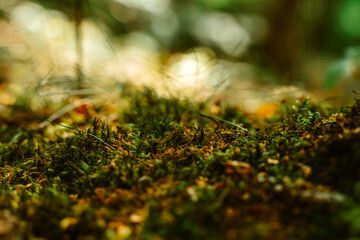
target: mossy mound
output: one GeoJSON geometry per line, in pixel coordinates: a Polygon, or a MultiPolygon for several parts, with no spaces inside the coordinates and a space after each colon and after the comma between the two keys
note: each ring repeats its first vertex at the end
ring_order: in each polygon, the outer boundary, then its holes
{"type": "MultiPolygon", "coordinates": [[[[228,239],[352,239],[360,236],[360,100],[356,99],[354,105],[339,111],[312,104],[307,98],[292,104],[282,103],[270,118],[262,119],[245,113],[237,107],[218,108],[215,116],[199,113],[207,111],[205,105],[159,97],[147,88],[143,92],[129,93],[123,97],[129,104],[118,112],[120,118],[110,123],[100,122],[101,117],[73,124],[86,126],[83,131],[49,132],[45,129],[33,130],[26,126],[18,127],[5,122],[0,125],[0,238],[9,239],[228,239]],[[222,120],[248,128],[247,132],[222,120]],[[105,144],[92,136],[100,138],[105,144]]],[[[70,114],[62,119],[71,118],[70,114]]]]}

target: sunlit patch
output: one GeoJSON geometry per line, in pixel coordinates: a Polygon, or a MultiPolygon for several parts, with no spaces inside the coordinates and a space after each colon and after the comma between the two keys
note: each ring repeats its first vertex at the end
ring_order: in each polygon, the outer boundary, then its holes
{"type": "MultiPolygon", "coordinates": [[[[98,86],[115,91],[116,83],[127,81],[139,86],[144,85],[151,86],[164,96],[175,95],[180,98],[188,98],[202,100],[206,99],[215,92],[225,90],[226,86],[240,75],[244,76],[244,72],[239,73],[241,67],[233,65],[227,61],[219,61],[216,57],[214,52],[208,48],[197,48],[190,50],[186,53],[177,53],[169,57],[165,67],[161,63],[161,47],[159,42],[149,34],[144,32],[131,32],[112,39],[107,38],[107,29],[99,29],[100,25],[89,19],[84,19],[81,24],[83,61],[84,83],[86,87],[94,88],[94,79],[98,86]]],[[[44,8],[39,5],[27,2],[17,6],[11,14],[12,23],[17,26],[17,30],[25,33],[27,41],[31,44],[32,50],[22,51],[16,55],[27,56],[36,52],[32,59],[36,64],[37,77],[51,72],[52,93],[76,93],[74,84],[69,85],[70,81],[76,82],[78,54],[76,47],[75,27],[68,17],[59,11],[44,8]],[[28,32],[34,33],[28,38],[28,32]],[[56,81],[65,82],[59,85],[56,81]]],[[[204,41],[210,41],[225,51],[235,56],[245,51],[248,45],[249,35],[241,26],[234,17],[225,13],[215,12],[201,17],[200,24],[195,24],[198,28],[203,23],[204,41]]],[[[169,9],[169,1],[165,0],[148,1],[142,0],[129,1],[125,0],[116,0],[112,12],[118,14],[116,8],[121,12],[125,9],[134,10],[144,10],[155,14],[150,23],[151,28],[158,37],[165,39],[173,36],[178,29],[179,23],[176,14],[169,9]]],[[[90,89],[85,89],[84,92],[91,93],[90,89]]],[[[131,14],[130,18],[137,17],[131,14]]],[[[28,48],[17,48],[19,50],[28,48]]]]}
{"type": "Polygon", "coordinates": [[[39,5],[30,2],[26,2],[18,6],[11,12],[10,19],[11,19],[13,24],[20,26],[32,32],[42,32],[44,28],[43,21],[42,21],[38,19],[42,16],[43,10],[43,8],[39,5]]]}
{"type": "Polygon", "coordinates": [[[140,54],[139,57],[146,57],[143,55],[147,55],[155,53],[159,49],[157,41],[150,36],[151,35],[141,32],[133,32],[128,34],[124,35],[123,40],[121,41],[123,48],[128,50],[134,52],[134,54],[140,54]]]}
{"type": "MultiPolygon", "coordinates": [[[[249,64],[223,60],[219,60],[213,50],[204,47],[192,49],[181,53],[165,53],[161,52],[163,42],[168,44],[180,28],[180,20],[177,14],[170,9],[170,0],[156,0],[152,1],[140,0],[117,0],[112,2],[111,14],[120,22],[127,23],[143,19],[139,14],[143,11],[153,14],[148,18],[151,34],[141,30],[122,34],[112,38],[108,35],[109,29],[90,18],[83,19],[81,25],[82,38],[81,43],[83,55],[82,68],[85,88],[80,94],[97,94],[101,88],[108,92],[102,96],[120,91],[122,82],[130,82],[135,85],[140,86],[146,85],[152,87],[162,96],[175,96],[179,98],[189,98],[193,100],[206,100],[213,96],[217,99],[221,99],[221,103],[238,104],[253,113],[267,102],[280,99],[284,94],[279,92],[280,88],[272,90],[265,89],[261,90],[257,80],[255,67],[249,64]]],[[[19,4],[9,12],[10,24],[5,24],[7,35],[15,33],[19,35],[11,40],[18,39],[19,44],[10,46],[7,42],[11,56],[28,62],[27,66],[13,72],[10,77],[19,81],[37,82],[51,71],[50,92],[58,100],[81,92],[76,89],[78,54],[76,47],[75,25],[63,12],[52,9],[47,9],[37,4],[29,2],[19,4]],[[32,73],[30,77],[26,75],[33,65],[32,73]]],[[[245,53],[251,42],[261,41],[266,31],[266,21],[257,15],[249,15],[239,14],[235,16],[222,12],[214,12],[204,13],[196,11],[188,14],[193,24],[192,33],[202,42],[209,46],[214,46],[233,57],[238,57],[245,53]]],[[[267,115],[266,111],[262,109],[260,114],[267,115]]],[[[48,98],[50,94],[41,96],[48,98]]],[[[0,39],[7,39],[0,35],[0,39]]]]}
{"type": "MultiPolygon", "coordinates": [[[[53,92],[66,94],[76,80],[76,67],[79,57],[76,47],[75,26],[66,15],[56,10],[46,9],[39,5],[27,2],[19,5],[11,12],[11,24],[8,28],[11,30],[10,26],[15,26],[14,29],[24,39],[20,41],[19,45],[9,47],[9,51],[13,57],[21,59],[30,59],[29,66],[33,63],[36,65],[37,74],[32,75],[35,79],[51,73],[50,82],[53,92]]],[[[158,49],[158,43],[151,37],[147,34],[139,32],[134,32],[126,34],[112,42],[109,40],[105,29],[99,29],[99,25],[90,19],[83,19],[81,26],[82,39],[81,43],[83,55],[83,69],[85,79],[84,84],[86,85],[89,78],[93,79],[91,85],[85,87],[94,87],[93,80],[96,80],[97,85],[107,88],[107,83],[112,86],[116,85],[116,81],[128,80],[142,84],[148,84],[155,78],[150,67],[144,67],[144,63],[150,65],[156,65],[157,62],[156,57],[158,49]],[[113,83],[106,82],[110,77],[113,83]]],[[[16,79],[25,79],[19,75],[23,71],[17,71],[16,79]]],[[[30,81],[28,76],[25,80],[30,81]]],[[[85,90],[90,93],[94,91],[85,90]]],[[[76,92],[74,88],[71,92],[76,92]]],[[[113,91],[117,90],[112,87],[113,91]]]]}
{"type": "Polygon", "coordinates": [[[73,25],[63,13],[55,10],[47,10],[41,6],[30,2],[26,2],[19,5],[10,12],[10,22],[14,29],[21,38],[21,40],[18,46],[9,46],[10,51],[14,52],[13,57],[18,58],[22,58],[28,55],[32,62],[36,65],[36,69],[41,76],[53,69],[55,65],[63,66],[64,65],[75,64],[76,60],[74,29],[73,25]],[[27,49],[24,51],[20,51],[23,49],[27,49]]]}
{"type": "Polygon", "coordinates": [[[194,28],[194,32],[197,38],[204,43],[208,43],[213,44],[219,47],[226,53],[232,56],[239,56],[244,53],[250,44],[250,37],[248,33],[237,21],[232,15],[226,13],[220,12],[212,12],[199,17],[199,20],[195,23],[194,28]]]}
{"type": "Polygon", "coordinates": [[[109,44],[106,40],[104,35],[99,29],[93,21],[86,20],[81,25],[83,33],[83,48],[85,64],[87,64],[90,66],[93,64],[100,64],[107,61],[111,60],[113,58],[114,54],[111,49],[109,44]]]}
{"type": "Polygon", "coordinates": [[[168,68],[169,73],[173,78],[168,80],[177,87],[184,88],[189,98],[193,94],[200,91],[206,92],[206,89],[209,90],[207,86],[208,80],[212,70],[213,65],[215,64],[214,59],[214,53],[210,50],[206,48],[197,48],[192,51],[184,54],[176,54],[169,59],[168,68]]]}
{"type": "Polygon", "coordinates": [[[72,27],[72,25],[69,21],[69,20],[66,16],[66,15],[59,11],[53,10],[47,10],[49,11],[45,11],[45,15],[44,17],[46,21],[45,22],[46,25],[43,33],[44,33],[47,38],[52,40],[57,39],[59,39],[68,38],[68,34],[69,34],[67,30],[72,27]]]}
{"type": "Polygon", "coordinates": [[[276,113],[275,112],[277,108],[277,105],[273,103],[264,103],[264,104],[258,107],[255,113],[257,116],[262,117],[269,117],[276,113]]]}
{"type": "Polygon", "coordinates": [[[1,85],[0,86],[0,105],[3,104],[7,105],[11,105],[15,103],[16,102],[16,98],[13,94],[12,96],[10,92],[3,84],[1,85]]]}
{"type": "Polygon", "coordinates": [[[151,85],[160,73],[160,68],[157,67],[159,61],[157,52],[159,48],[157,41],[147,34],[140,32],[132,32],[134,33],[127,34],[118,39],[112,44],[113,58],[106,62],[103,66],[101,70],[109,75],[114,76],[117,81],[127,81],[138,86],[147,85],[151,85]]]}

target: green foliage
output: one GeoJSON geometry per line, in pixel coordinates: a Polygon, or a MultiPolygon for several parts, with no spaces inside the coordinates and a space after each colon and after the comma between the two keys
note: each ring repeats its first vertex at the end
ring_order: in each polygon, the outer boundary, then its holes
{"type": "Polygon", "coordinates": [[[358,23],[360,22],[360,17],[358,13],[359,13],[360,9],[360,2],[356,0],[344,0],[346,1],[342,1],[338,10],[337,19],[338,17],[338,21],[337,28],[338,26],[338,31],[340,31],[344,34],[354,37],[358,39],[360,38],[360,31],[358,27],[358,23]]]}
{"type": "Polygon", "coordinates": [[[348,47],[345,52],[345,57],[337,60],[329,66],[326,73],[325,80],[324,84],[327,89],[331,89],[335,87],[338,82],[343,78],[347,77],[348,78],[357,78],[356,73],[358,70],[360,62],[360,46],[355,46],[357,47],[348,47]]]}
{"type": "Polygon", "coordinates": [[[345,69],[347,65],[347,60],[345,59],[340,59],[331,64],[327,71],[325,78],[325,87],[328,89],[332,89],[341,78],[342,77],[343,77],[345,69]]]}

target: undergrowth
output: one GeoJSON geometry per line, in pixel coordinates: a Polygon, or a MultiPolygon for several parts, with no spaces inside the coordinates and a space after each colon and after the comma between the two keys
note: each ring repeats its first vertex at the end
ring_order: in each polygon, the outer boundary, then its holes
{"type": "MultiPolygon", "coordinates": [[[[227,107],[218,111],[214,119],[198,113],[207,111],[205,105],[158,97],[150,88],[127,95],[128,106],[119,112],[120,117],[109,124],[94,115],[91,124],[85,127],[84,132],[64,130],[64,134],[46,133],[46,129],[32,129],[26,123],[21,127],[4,123],[0,125],[0,237],[6,239],[246,239],[357,239],[360,235],[360,164],[360,99],[356,98],[354,105],[339,111],[312,104],[308,98],[292,103],[282,103],[273,115],[264,120],[249,114],[236,107],[227,107]],[[217,119],[222,119],[247,128],[252,134],[217,119]],[[96,136],[120,152],[115,151],[91,135],[96,136]]],[[[63,116],[62,122],[71,116],[63,116]]]]}

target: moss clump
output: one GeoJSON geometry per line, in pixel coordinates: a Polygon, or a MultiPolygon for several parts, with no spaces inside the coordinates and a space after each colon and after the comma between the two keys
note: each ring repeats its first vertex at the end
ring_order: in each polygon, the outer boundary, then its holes
{"type": "Polygon", "coordinates": [[[206,111],[203,105],[158,97],[150,89],[127,95],[128,106],[120,112],[121,117],[112,123],[101,122],[98,118],[82,132],[69,132],[65,135],[46,133],[42,130],[32,130],[25,125],[21,128],[4,124],[0,126],[1,135],[0,154],[0,223],[7,223],[0,230],[0,236],[6,238],[17,236],[21,238],[68,239],[301,239],[345,239],[359,236],[360,166],[360,99],[351,107],[340,111],[326,109],[312,104],[309,99],[300,100],[293,104],[282,104],[270,119],[258,119],[235,107],[221,109],[214,118],[203,117],[198,111],[206,111]],[[217,119],[223,119],[246,127],[255,134],[251,134],[217,119]],[[97,136],[109,145],[104,144],[92,136],[97,136]]]}

